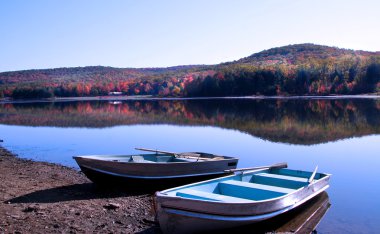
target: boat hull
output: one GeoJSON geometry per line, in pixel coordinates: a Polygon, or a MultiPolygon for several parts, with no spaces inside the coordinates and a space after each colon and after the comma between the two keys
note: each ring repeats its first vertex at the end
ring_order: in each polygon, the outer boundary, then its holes
{"type": "MultiPolygon", "coordinates": [[[[161,228],[164,233],[194,233],[207,232],[221,230],[232,232],[234,231],[245,232],[251,232],[254,230],[260,233],[284,232],[301,233],[311,233],[319,223],[330,206],[328,196],[326,192],[322,192],[314,197],[289,209],[287,213],[273,212],[274,213],[258,216],[244,216],[240,217],[216,216],[205,216],[201,214],[192,212],[186,212],[166,209],[164,216],[171,224],[161,228]]],[[[159,207],[158,212],[162,212],[159,207]]]]}
{"type": "Polygon", "coordinates": [[[82,172],[93,182],[100,186],[109,187],[113,187],[123,185],[127,186],[128,190],[135,191],[141,191],[152,192],[189,183],[193,183],[199,181],[211,179],[226,175],[229,175],[225,173],[217,173],[201,175],[184,176],[180,177],[159,178],[148,178],[124,175],[118,175],[85,167],[84,166],[80,166],[82,172]]]}

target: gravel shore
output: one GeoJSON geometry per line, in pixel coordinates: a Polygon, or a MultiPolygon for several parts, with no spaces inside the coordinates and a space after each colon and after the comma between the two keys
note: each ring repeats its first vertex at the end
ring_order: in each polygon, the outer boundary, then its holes
{"type": "Polygon", "coordinates": [[[130,233],[160,233],[159,227],[154,220],[154,213],[152,209],[152,195],[132,193],[122,189],[99,188],[91,182],[80,172],[74,169],[54,164],[20,159],[5,149],[0,147],[0,233],[130,233]]]}

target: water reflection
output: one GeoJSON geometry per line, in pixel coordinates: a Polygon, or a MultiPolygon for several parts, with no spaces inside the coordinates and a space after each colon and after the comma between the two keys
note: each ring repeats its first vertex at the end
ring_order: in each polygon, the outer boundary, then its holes
{"type": "Polygon", "coordinates": [[[16,104],[0,104],[0,123],[11,125],[36,126],[75,127],[100,128],[121,125],[148,124],[159,124],[213,126],[237,130],[274,142],[280,142],[306,145],[322,143],[342,139],[380,133],[380,101],[375,99],[322,99],[318,100],[308,99],[214,99],[210,100],[147,100],[115,102],[99,101],[65,102],[32,103],[16,104]]]}
{"type": "Polygon", "coordinates": [[[318,225],[330,207],[331,206],[328,194],[324,191],[323,193],[314,198],[296,209],[266,221],[236,229],[230,231],[230,232],[241,233],[317,233],[316,229],[318,225]]]}

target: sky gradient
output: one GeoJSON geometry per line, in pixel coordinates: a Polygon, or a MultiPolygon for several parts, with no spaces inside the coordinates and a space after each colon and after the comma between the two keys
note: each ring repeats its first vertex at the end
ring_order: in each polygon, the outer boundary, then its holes
{"type": "Polygon", "coordinates": [[[13,0],[0,2],[0,72],[18,70],[63,67],[92,66],[97,65],[119,67],[162,67],[193,64],[213,64],[235,60],[269,48],[298,43],[312,43],[360,50],[380,51],[380,18],[378,13],[380,2],[376,0],[264,0],[260,1],[248,0],[207,0],[178,1],[118,0],[68,0],[62,1],[40,0],[13,0]]]}

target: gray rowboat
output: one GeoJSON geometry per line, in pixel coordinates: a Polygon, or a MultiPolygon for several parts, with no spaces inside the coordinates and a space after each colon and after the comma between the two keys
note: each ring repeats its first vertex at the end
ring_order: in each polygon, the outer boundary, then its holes
{"type": "Polygon", "coordinates": [[[128,155],[98,155],[76,156],[74,158],[87,177],[95,183],[109,185],[118,184],[122,182],[128,183],[144,190],[142,187],[147,186],[158,185],[150,188],[168,187],[175,185],[179,185],[201,180],[223,176],[229,173],[225,170],[235,169],[239,159],[232,157],[222,156],[205,153],[174,153],[162,151],[157,151],[157,153],[128,155]]]}
{"type": "Polygon", "coordinates": [[[299,206],[326,190],[329,186],[330,174],[317,173],[317,169],[313,172],[285,169],[286,164],[280,164],[270,167],[261,167],[254,170],[242,169],[241,173],[224,177],[187,185],[162,191],[155,194],[155,205],[156,213],[161,229],[165,233],[193,233],[195,232],[229,228],[256,223],[265,220],[269,219],[289,211],[299,206]]]}

